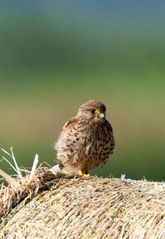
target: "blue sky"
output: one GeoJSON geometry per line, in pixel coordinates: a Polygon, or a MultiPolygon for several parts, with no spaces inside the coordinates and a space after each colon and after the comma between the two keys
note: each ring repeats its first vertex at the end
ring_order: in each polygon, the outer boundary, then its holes
{"type": "Polygon", "coordinates": [[[135,13],[140,14],[145,13],[146,15],[155,16],[162,16],[165,12],[165,1],[161,0],[154,1],[152,0],[140,0],[136,1],[126,0],[125,1],[121,0],[116,1],[108,0],[101,0],[103,1],[97,0],[64,0],[56,1],[50,0],[44,1],[46,0],[14,0],[16,1],[10,0],[0,0],[0,5],[1,9],[5,7],[6,8],[10,9],[27,8],[31,9],[36,8],[34,9],[41,8],[51,8],[55,10],[57,9],[64,8],[69,10],[82,11],[82,12],[89,11],[97,13],[101,13],[108,14],[109,12],[114,13],[119,13],[128,14],[135,13]]]}
{"type": "Polygon", "coordinates": [[[62,0],[58,1],[50,0],[14,0],[0,0],[0,13],[8,16],[12,13],[22,14],[32,12],[34,15],[51,16],[61,15],[71,19],[76,19],[80,21],[84,20],[85,22],[98,23],[101,21],[104,25],[106,23],[110,23],[113,21],[119,22],[119,24],[125,21],[128,25],[134,23],[142,23],[151,25],[153,23],[157,27],[161,26],[164,27],[165,19],[165,1],[161,0],[135,0],[124,0],[126,1],[120,0],[115,1],[109,0],[62,0]]]}

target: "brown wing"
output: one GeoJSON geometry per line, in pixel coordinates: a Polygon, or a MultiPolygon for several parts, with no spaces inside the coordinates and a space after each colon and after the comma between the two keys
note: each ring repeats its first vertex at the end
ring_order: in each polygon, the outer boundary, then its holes
{"type": "Polygon", "coordinates": [[[61,140],[62,135],[67,131],[73,127],[74,127],[74,126],[77,121],[78,120],[74,117],[72,118],[67,121],[66,122],[63,127],[61,132],[56,143],[55,144],[55,148],[58,152],[59,146],[59,144],[61,140]]]}
{"type": "Polygon", "coordinates": [[[57,158],[60,160],[64,160],[70,153],[70,151],[73,151],[74,143],[75,145],[74,134],[75,130],[78,119],[76,117],[72,117],[74,118],[69,119],[64,125],[59,137],[56,143],[55,144],[55,148],[57,151],[57,158]]]}
{"type": "Polygon", "coordinates": [[[106,120],[105,122],[107,130],[108,130],[109,138],[109,139],[111,143],[111,147],[110,145],[111,151],[112,154],[115,146],[115,141],[113,133],[113,129],[110,123],[106,120]]]}
{"type": "Polygon", "coordinates": [[[64,130],[71,128],[78,122],[78,119],[75,117],[74,117],[70,119],[64,124],[63,129],[64,130]]]}

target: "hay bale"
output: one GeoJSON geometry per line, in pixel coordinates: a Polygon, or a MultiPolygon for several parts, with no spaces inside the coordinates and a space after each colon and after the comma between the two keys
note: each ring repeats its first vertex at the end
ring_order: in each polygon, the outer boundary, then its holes
{"type": "Polygon", "coordinates": [[[165,184],[163,183],[115,179],[92,177],[87,178],[82,177],[80,178],[59,178],[51,181],[51,187],[45,191],[41,192],[29,202],[25,205],[21,203],[10,213],[11,217],[6,224],[4,223],[0,233],[0,238],[37,239],[45,238],[62,239],[66,238],[71,239],[85,238],[106,239],[124,239],[128,238],[133,239],[165,239],[165,184]]]}

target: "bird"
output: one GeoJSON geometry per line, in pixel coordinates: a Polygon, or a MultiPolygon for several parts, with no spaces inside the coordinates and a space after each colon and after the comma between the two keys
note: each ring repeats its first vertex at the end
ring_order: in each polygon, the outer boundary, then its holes
{"type": "Polygon", "coordinates": [[[55,144],[55,149],[57,152],[57,159],[59,163],[58,166],[61,171],[67,173],[71,173],[81,175],[89,175],[89,171],[94,168],[106,163],[108,159],[110,154],[112,154],[115,146],[115,141],[112,126],[106,118],[106,108],[104,104],[98,101],[94,100],[89,100],[80,106],[76,115],[68,120],[64,125],[57,141],[55,144]]]}

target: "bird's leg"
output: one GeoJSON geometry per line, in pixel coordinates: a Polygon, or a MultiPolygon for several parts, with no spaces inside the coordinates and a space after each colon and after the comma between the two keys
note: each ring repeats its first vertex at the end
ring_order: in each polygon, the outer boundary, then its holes
{"type": "Polygon", "coordinates": [[[90,175],[88,172],[88,171],[79,170],[78,174],[81,176],[89,177],[90,175]]]}

